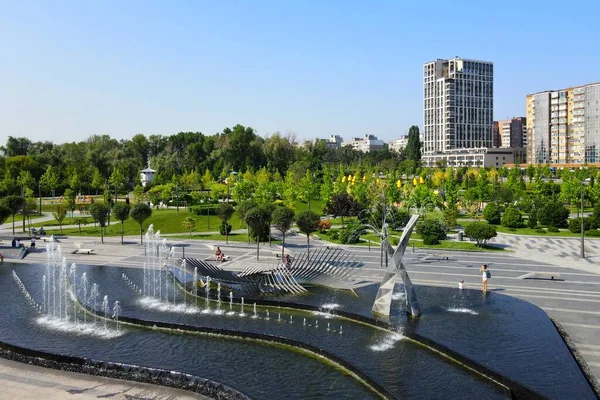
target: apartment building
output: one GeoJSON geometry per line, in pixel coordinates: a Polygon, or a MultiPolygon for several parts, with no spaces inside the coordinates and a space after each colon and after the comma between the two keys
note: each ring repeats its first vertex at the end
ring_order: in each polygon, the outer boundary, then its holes
{"type": "Polygon", "coordinates": [[[600,163],[600,82],[586,85],[557,90],[540,92],[526,96],[526,117],[528,122],[527,133],[527,163],[573,164],[600,163]]]}
{"type": "Polygon", "coordinates": [[[336,149],[342,146],[343,140],[342,136],[336,135],[330,135],[329,139],[324,141],[329,148],[333,149],[336,149]]]}
{"type": "Polygon", "coordinates": [[[497,148],[512,148],[525,147],[527,142],[526,117],[514,117],[508,120],[494,121],[492,128],[492,147],[497,148]]]}
{"type": "Polygon", "coordinates": [[[364,137],[353,138],[348,141],[343,142],[342,146],[349,146],[356,150],[367,152],[382,150],[385,148],[385,141],[379,140],[375,135],[365,134],[364,137]]]}
{"type": "Polygon", "coordinates": [[[408,135],[403,135],[398,139],[392,140],[388,142],[388,146],[390,150],[397,152],[399,152],[404,149],[407,145],[408,141],[408,135]]]}
{"type": "Polygon", "coordinates": [[[421,137],[423,144],[423,155],[439,154],[453,149],[466,148],[479,148],[492,147],[493,99],[493,63],[482,61],[463,59],[458,57],[448,60],[440,59],[424,64],[424,128],[421,137]]]}

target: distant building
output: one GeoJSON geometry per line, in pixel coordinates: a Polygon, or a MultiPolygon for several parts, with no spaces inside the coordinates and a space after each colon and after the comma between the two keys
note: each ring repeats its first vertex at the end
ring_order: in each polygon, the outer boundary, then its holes
{"type": "Polygon", "coordinates": [[[407,145],[408,141],[408,135],[404,135],[399,138],[400,139],[392,140],[388,143],[388,145],[389,149],[395,151],[395,152],[399,152],[404,149],[407,145]]]}
{"type": "Polygon", "coordinates": [[[600,162],[600,82],[586,85],[557,90],[547,91],[526,95],[527,129],[527,162],[537,164],[590,164],[600,162]]]}
{"type": "Polygon", "coordinates": [[[493,103],[493,79],[494,71],[492,62],[455,58],[449,60],[441,59],[426,63],[423,70],[424,110],[424,128],[421,136],[423,155],[442,153],[455,149],[492,147],[493,103]]]}
{"type": "Polygon", "coordinates": [[[144,169],[140,172],[140,178],[142,186],[144,187],[149,183],[151,184],[153,181],[157,171],[151,168],[150,166],[150,162],[148,162],[148,167],[144,169]]]}
{"type": "Polygon", "coordinates": [[[494,121],[492,129],[492,147],[497,148],[522,147],[526,147],[527,143],[527,134],[526,117],[514,117],[509,120],[494,121]]]}
{"type": "Polygon", "coordinates": [[[328,148],[335,149],[342,147],[343,139],[341,136],[337,135],[330,135],[330,136],[329,140],[325,140],[325,144],[326,143],[328,148]]]}
{"type": "Polygon", "coordinates": [[[385,147],[385,141],[379,140],[375,135],[365,134],[363,138],[352,138],[351,140],[343,142],[342,146],[351,146],[354,150],[358,150],[363,152],[367,152],[383,150],[385,147]]]}
{"type": "Polygon", "coordinates": [[[518,148],[474,148],[449,150],[444,153],[440,153],[431,155],[423,155],[421,160],[424,167],[436,167],[441,163],[449,167],[461,167],[465,166],[480,167],[501,167],[507,164],[520,164],[525,163],[526,157],[526,152],[524,147],[518,148]]]}

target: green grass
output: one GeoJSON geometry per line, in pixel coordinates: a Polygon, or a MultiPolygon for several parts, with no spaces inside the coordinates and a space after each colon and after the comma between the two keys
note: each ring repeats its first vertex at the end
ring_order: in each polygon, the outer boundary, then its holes
{"type": "MultiPolygon", "coordinates": [[[[217,216],[198,216],[189,212],[185,209],[180,208],[179,213],[174,209],[169,209],[153,210],[152,216],[144,222],[144,231],[149,224],[153,224],[156,230],[160,230],[162,234],[179,233],[185,234],[187,230],[182,224],[183,220],[188,217],[192,217],[197,221],[192,233],[205,232],[218,232],[221,221],[217,216]]],[[[63,234],[70,234],[94,236],[100,236],[100,231],[92,222],[86,226],[82,225],[81,234],[78,228],[63,228],[63,234]]],[[[124,235],[139,235],[139,224],[130,218],[123,223],[124,235]]],[[[106,227],[106,236],[119,236],[121,233],[121,223],[106,227]]],[[[46,230],[56,232],[58,226],[57,221],[54,220],[36,224],[32,226],[44,226],[46,230]]],[[[240,229],[240,221],[236,213],[228,222],[232,225],[233,230],[240,229]]],[[[62,226],[70,224],[70,217],[66,217],[62,226]]],[[[246,228],[242,222],[241,229],[246,228]]]]}
{"type": "Polygon", "coordinates": [[[567,229],[559,229],[559,232],[548,232],[546,228],[544,228],[544,233],[537,232],[536,229],[526,228],[528,227],[520,228],[508,228],[500,225],[496,225],[497,232],[520,235],[550,236],[576,237],[580,237],[582,235],[579,233],[574,233],[567,229]]]}
{"type": "MultiPolygon", "coordinates": [[[[310,205],[310,210],[320,215],[323,215],[323,210],[324,204],[322,200],[311,200],[310,205]]],[[[298,201],[297,201],[294,206],[294,210],[296,213],[301,211],[308,210],[308,202],[298,201]]]]}

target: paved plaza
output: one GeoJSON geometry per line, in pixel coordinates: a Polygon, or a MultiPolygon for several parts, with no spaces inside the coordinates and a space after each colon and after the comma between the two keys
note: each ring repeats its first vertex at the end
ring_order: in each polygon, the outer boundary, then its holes
{"type": "MultiPolygon", "coordinates": [[[[596,377],[600,379],[600,266],[594,260],[600,252],[600,240],[586,240],[586,248],[591,260],[578,260],[578,239],[527,237],[500,234],[495,243],[506,246],[506,252],[464,252],[422,249],[408,249],[403,261],[414,284],[457,287],[460,280],[464,280],[466,289],[480,289],[481,285],[479,267],[484,263],[488,264],[493,276],[489,283],[489,288],[496,293],[513,296],[530,302],[540,307],[562,325],[596,377]]],[[[107,238],[103,246],[97,238],[70,238],[60,239],[63,253],[67,255],[69,262],[98,265],[113,265],[142,268],[145,248],[139,245],[139,237],[126,237],[127,245],[120,245],[120,238],[107,238]],[[87,248],[94,248],[95,254],[67,254],[74,248],[77,241],[87,248]]],[[[232,260],[218,265],[226,269],[240,271],[256,261],[256,245],[232,241],[228,246],[224,242],[176,239],[168,237],[168,243],[181,245],[175,251],[175,257],[181,257],[184,250],[186,257],[208,260],[214,260],[214,248],[217,244],[232,260]]],[[[380,250],[375,247],[343,246],[365,264],[361,277],[377,283],[383,275],[380,250]]],[[[260,263],[275,264],[281,248],[275,245],[261,244],[260,253],[260,263]]],[[[292,255],[305,251],[306,236],[286,236],[286,247],[292,255]]],[[[19,263],[44,263],[47,257],[42,242],[37,250],[19,263]]],[[[323,241],[311,240],[311,247],[333,246],[323,241]]]]}

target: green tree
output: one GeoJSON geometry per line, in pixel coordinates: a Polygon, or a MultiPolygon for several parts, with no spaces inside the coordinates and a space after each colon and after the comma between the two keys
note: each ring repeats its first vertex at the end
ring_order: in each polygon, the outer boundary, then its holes
{"type": "Polygon", "coordinates": [[[92,188],[96,189],[96,194],[97,196],[99,190],[105,187],[105,180],[98,168],[94,167],[93,168],[91,186],[92,188]]]}
{"type": "Polygon", "coordinates": [[[108,218],[108,216],[110,209],[108,205],[103,203],[92,203],[89,208],[90,215],[92,215],[93,219],[97,222],[101,229],[101,243],[103,243],[104,232],[108,218]]]}
{"type": "Polygon", "coordinates": [[[12,195],[6,197],[2,200],[3,204],[9,209],[11,210],[12,220],[12,228],[13,236],[15,233],[15,226],[14,222],[16,213],[24,207],[25,201],[24,197],[12,195]]]}
{"type": "Polygon", "coordinates": [[[264,228],[265,223],[268,219],[268,212],[265,208],[260,206],[256,206],[248,210],[245,214],[245,220],[249,227],[251,227],[256,236],[257,252],[257,262],[259,259],[259,247],[261,232],[264,228]]]}
{"type": "Polygon", "coordinates": [[[187,216],[182,222],[182,226],[189,230],[189,235],[192,236],[192,231],[195,226],[196,221],[194,218],[187,216]]]}
{"type": "Polygon", "coordinates": [[[226,243],[228,243],[228,220],[233,216],[234,212],[234,208],[231,204],[227,203],[221,203],[217,209],[217,216],[222,220],[224,225],[225,225],[225,229],[226,243]]]}
{"type": "Polygon", "coordinates": [[[410,127],[409,131],[407,144],[405,150],[406,159],[413,161],[418,164],[420,163],[421,159],[421,144],[419,130],[418,126],[414,125],[410,127]]]}
{"type": "Polygon", "coordinates": [[[113,214],[115,218],[121,221],[121,244],[123,244],[124,226],[124,221],[128,219],[130,215],[130,209],[131,209],[130,205],[124,202],[116,202],[112,209],[113,214]]]}
{"type": "Polygon", "coordinates": [[[360,206],[356,200],[349,194],[344,192],[345,193],[339,193],[332,196],[330,201],[326,204],[324,212],[327,214],[331,214],[334,218],[341,217],[342,229],[344,226],[344,217],[355,216],[360,212],[360,206]]]}
{"type": "Polygon", "coordinates": [[[567,221],[570,213],[568,209],[559,201],[550,200],[548,201],[540,207],[537,213],[538,220],[541,225],[551,226],[557,228],[566,228],[568,225],[567,221]]]}
{"type": "Polygon", "coordinates": [[[523,226],[522,214],[517,208],[513,206],[509,206],[505,211],[501,218],[501,224],[506,227],[511,228],[519,228],[523,226]]]}
{"type": "Polygon", "coordinates": [[[87,225],[88,223],[88,222],[87,218],[83,217],[80,217],[75,219],[75,223],[78,224],[79,233],[81,234],[82,233],[81,229],[81,225],[87,225]]]}
{"type": "Polygon", "coordinates": [[[286,233],[291,227],[293,223],[294,217],[294,211],[286,206],[281,206],[276,208],[273,212],[272,217],[272,223],[274,227],[282,233],[282,261],[285,253],[285,237],[286,233]]]}
{"type": "Polygon", "coordinates": [[[11,208],[8,207],[4,202],[0,202],[0,225],[5,223],[8,217],[11,216],[12,212],[11,208]]]}
{"type": "Polygon", "coordinates": [[[318,186],[315,182],[315,178],[311,172],[311,171],[307,170],[305,175],[300,181],[299,188],[299,192],[303,200],[305,200],[308,202],[308,206],[309,212],[311,209],[311,199],[316,198],[317,194],[318,186]]]}
{"type": "Polygon", "coordinates": [[[499,205],[495,202],[490,202],[485,206],[483,213],[483,217],[487,220],[489,224],[496,225],[500,224],[501,220],[501,210],[499,205]]]}
{"type": "Polygon", "coordinates": [[[131,208],[130,215],[134,221],[135,220],[139,225],[140,227],[140,244],[144,243],[143,242],[142,236],[143,234],[143,224],[146,219],[150,218],[152,214],[152,208],[145,203],[138,203],[131,208]]]}
{"type": "Polygon", "coordinates": [[[49,165],[44,173],[40,179],[40,183],[43,189],[51,191],[54,197],[54,192],[59,183],[59,177],[58,173],[55,168],[51,165],[49,165]]]}
{"type": "Polygon", "coordinates": [[[58,223],[60,228],[60,232],[62,235],[62,225],[67,213],[67,209],[66,205],[62,204],[56,206],[52,214],[54,218],[58,223]]]}
{"type": "Polygon", "coordinates": [[[307,240],[307,258],[310,263],[310,235],[318,230],[318,224],[320,220],[319,215],[309,210],[305,210],[297,213],[296,218],[296,223],[300,231],[306,234],[307,240]]]}
{"type": "Polygon", "coordinates": [[[239,204],[236,209],[240,220],[246,222],[248,229],[247,228],[247,233],[248,243],[250,243],[250,227],[247,223],[246,219],[246,215],[249,210],[256,207],[257,206],[256,202],[255,202],[251,200],[247,200],[240,203],[239,204]]]}
{"type": "Polygon", "coordinates": [[[68,188],[64,191],[63,196],[66,209],[71,212],[71,223],[73,219],[73,214],[76,207],[76,195],[74,191],[68,188]]]}
{"type": "Polygon", "coordinates": [[[496,227],[483,222],[473,222],[466,225],[465,230],[465,236],[476,240],[476,246],[480,247],[486,244],[488,240],[492,238],[497,236],[496,227]]]}
{"type": "Polygon", "coordinates": [[[124,185],[126,181],[126,179],[124,175],[120,169],[119,168],[115,168],[112,173],[109,179],[110,187],[114,190],[115,202],[117,201],[118,197],[118,193],[124,185]]]}
{"type": "Polygon", "coordinates": [[[416,229],[416,233],[420,234],[423,238],[428,237],[432,239],[436,242],[446,239],[446,236],[448,229],[447,225],[440,219],[426,219],[417,224],[416,229]]]}

